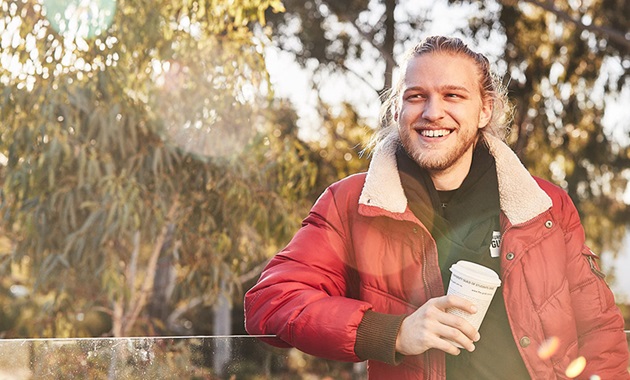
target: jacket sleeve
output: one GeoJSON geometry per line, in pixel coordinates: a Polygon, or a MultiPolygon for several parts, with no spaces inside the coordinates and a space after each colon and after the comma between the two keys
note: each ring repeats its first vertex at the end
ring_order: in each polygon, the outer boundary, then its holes
{"type": "Polygon", "coordinates": [[[628,345],[624,331],[624,321],[619,309],[615,304],[614,295],[606,283],[596,261],[596,256],[584,243],[584,231],[573,203],[566,194],[562,201],[563,215],[568,216],[564,221],[565,241],[570,257],[567,258],[567,271],[573,307],[577,325],[579,355],[586,359],[586,366],[580,377],[587,379],[594,375],[598,375],[601,379],[630,379],[628,371],[628,345]]]}
{"type": "Polygon", "coordinates": [[[333,193],[329,187],[316,203],[298,231],[286,248],[276,255],[265,268],[258,282],[245,296],[245,325],[249,334],[276,335],[274,339],[265,339],[268,343],[282,347],[292,346],[313,355],[329,359],[348,361],[360,361],[354,350],[357,329],[366,311],[372,308],[370,304],[350,297],[352,291],[349,287],[352,272],[348,249],[347,222],[338,210],[333,193]]]}

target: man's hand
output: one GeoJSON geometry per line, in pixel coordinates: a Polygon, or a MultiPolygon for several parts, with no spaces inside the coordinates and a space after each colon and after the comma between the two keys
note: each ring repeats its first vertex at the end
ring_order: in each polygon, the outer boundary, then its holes
{"type": "Polygon", "coordinates": [[[470,313],[476,313],[476,308],[473,303],[463,298],[451,295],[448,295],[431,299],[410,315],[403,320],[396,341],[396,350],[403,355],[418,355],[432,348],[439,349],[453,355],[458,355],[461,351],[451,342],[456,342],[467,350],[472,352],[475,348],[473,343],[479,340],[479,333],[464,318],[445,312],[449,308],[457,308],[470,313]]]}

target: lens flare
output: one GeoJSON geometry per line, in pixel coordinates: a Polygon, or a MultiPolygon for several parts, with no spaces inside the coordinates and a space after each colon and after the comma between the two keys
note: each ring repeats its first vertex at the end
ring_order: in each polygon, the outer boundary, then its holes
{"type": "Polygon", "coordinates": [[[560,341],[558,337],[553,336],[544,341],[540,346],[537,352],[540,359],[545,360],[550,358],[557,350],[559,346],[560,341]]]}
{"type": "Polygon", "coordinates": [[[262,88],[264,80],[259,78],[260,68],[253,66],[241,67],[240,61],[248,62],[256,57],[255,47],[223,43],[213,37],[208,39],[208,43],[195,52],[183,52],[178,59],[162,60],[155,60],[151,67],[152,73],[148,103],[150,107],[150,114],[160,128],[160,134],[165,142],[183,151],[205,159],[219,159],[236,157],[245,151],[250,145],[257,142],[256,137],[269,124],[263,119],[270,114],[262,111],[269,105],[261,92],[248,96],[253,87],[262,88]]]}
{"type": "Polygon", "coordinates": [[[582,355],[571,362],[568,366],[565,372],[565,375],[570,378],[574,378],[580,375],[583,371],[586,365],[586,360],[582,355]]]}

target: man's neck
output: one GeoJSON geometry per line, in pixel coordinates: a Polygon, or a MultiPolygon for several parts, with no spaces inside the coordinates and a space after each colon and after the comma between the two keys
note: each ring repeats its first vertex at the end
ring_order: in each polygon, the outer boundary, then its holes
{"type": "Polygon", "coordinates": [[[472,162],[472,150],[464,155],[457,164],[450,167],[444,170],[436,171],[438,170],[427,170],[437,191],[446,191],[455,190],[459,188],[468,174],[470,170],[472,162]]]}
{"type": "Polygon", "coordinates": [[[461,179],[450,176],[435,175],[434,172],[430,172],[430,175],[435,187],[439,191],[449,191],[458,189],[461,185],[465,177],[465,174],[461,179]]]}

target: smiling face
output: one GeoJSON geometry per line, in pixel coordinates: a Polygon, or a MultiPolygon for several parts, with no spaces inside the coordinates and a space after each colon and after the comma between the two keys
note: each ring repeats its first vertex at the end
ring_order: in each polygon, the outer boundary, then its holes
{"type": "Polygon", "coordinates": [[[478,137],[478,131],[487,125],[491,116],[492,109],[489,101],[483,102],[480,86],[479,72],[473,60],[463,55],[439,52],[425,54],[412,58],[408,63],[401,92],[400,107],[397,116],[399,133],[404,147],[417,164],[428,171],[438,190],[451,190],[459,187],[468,173],[472,160],[473,149],[478,137]]]}

